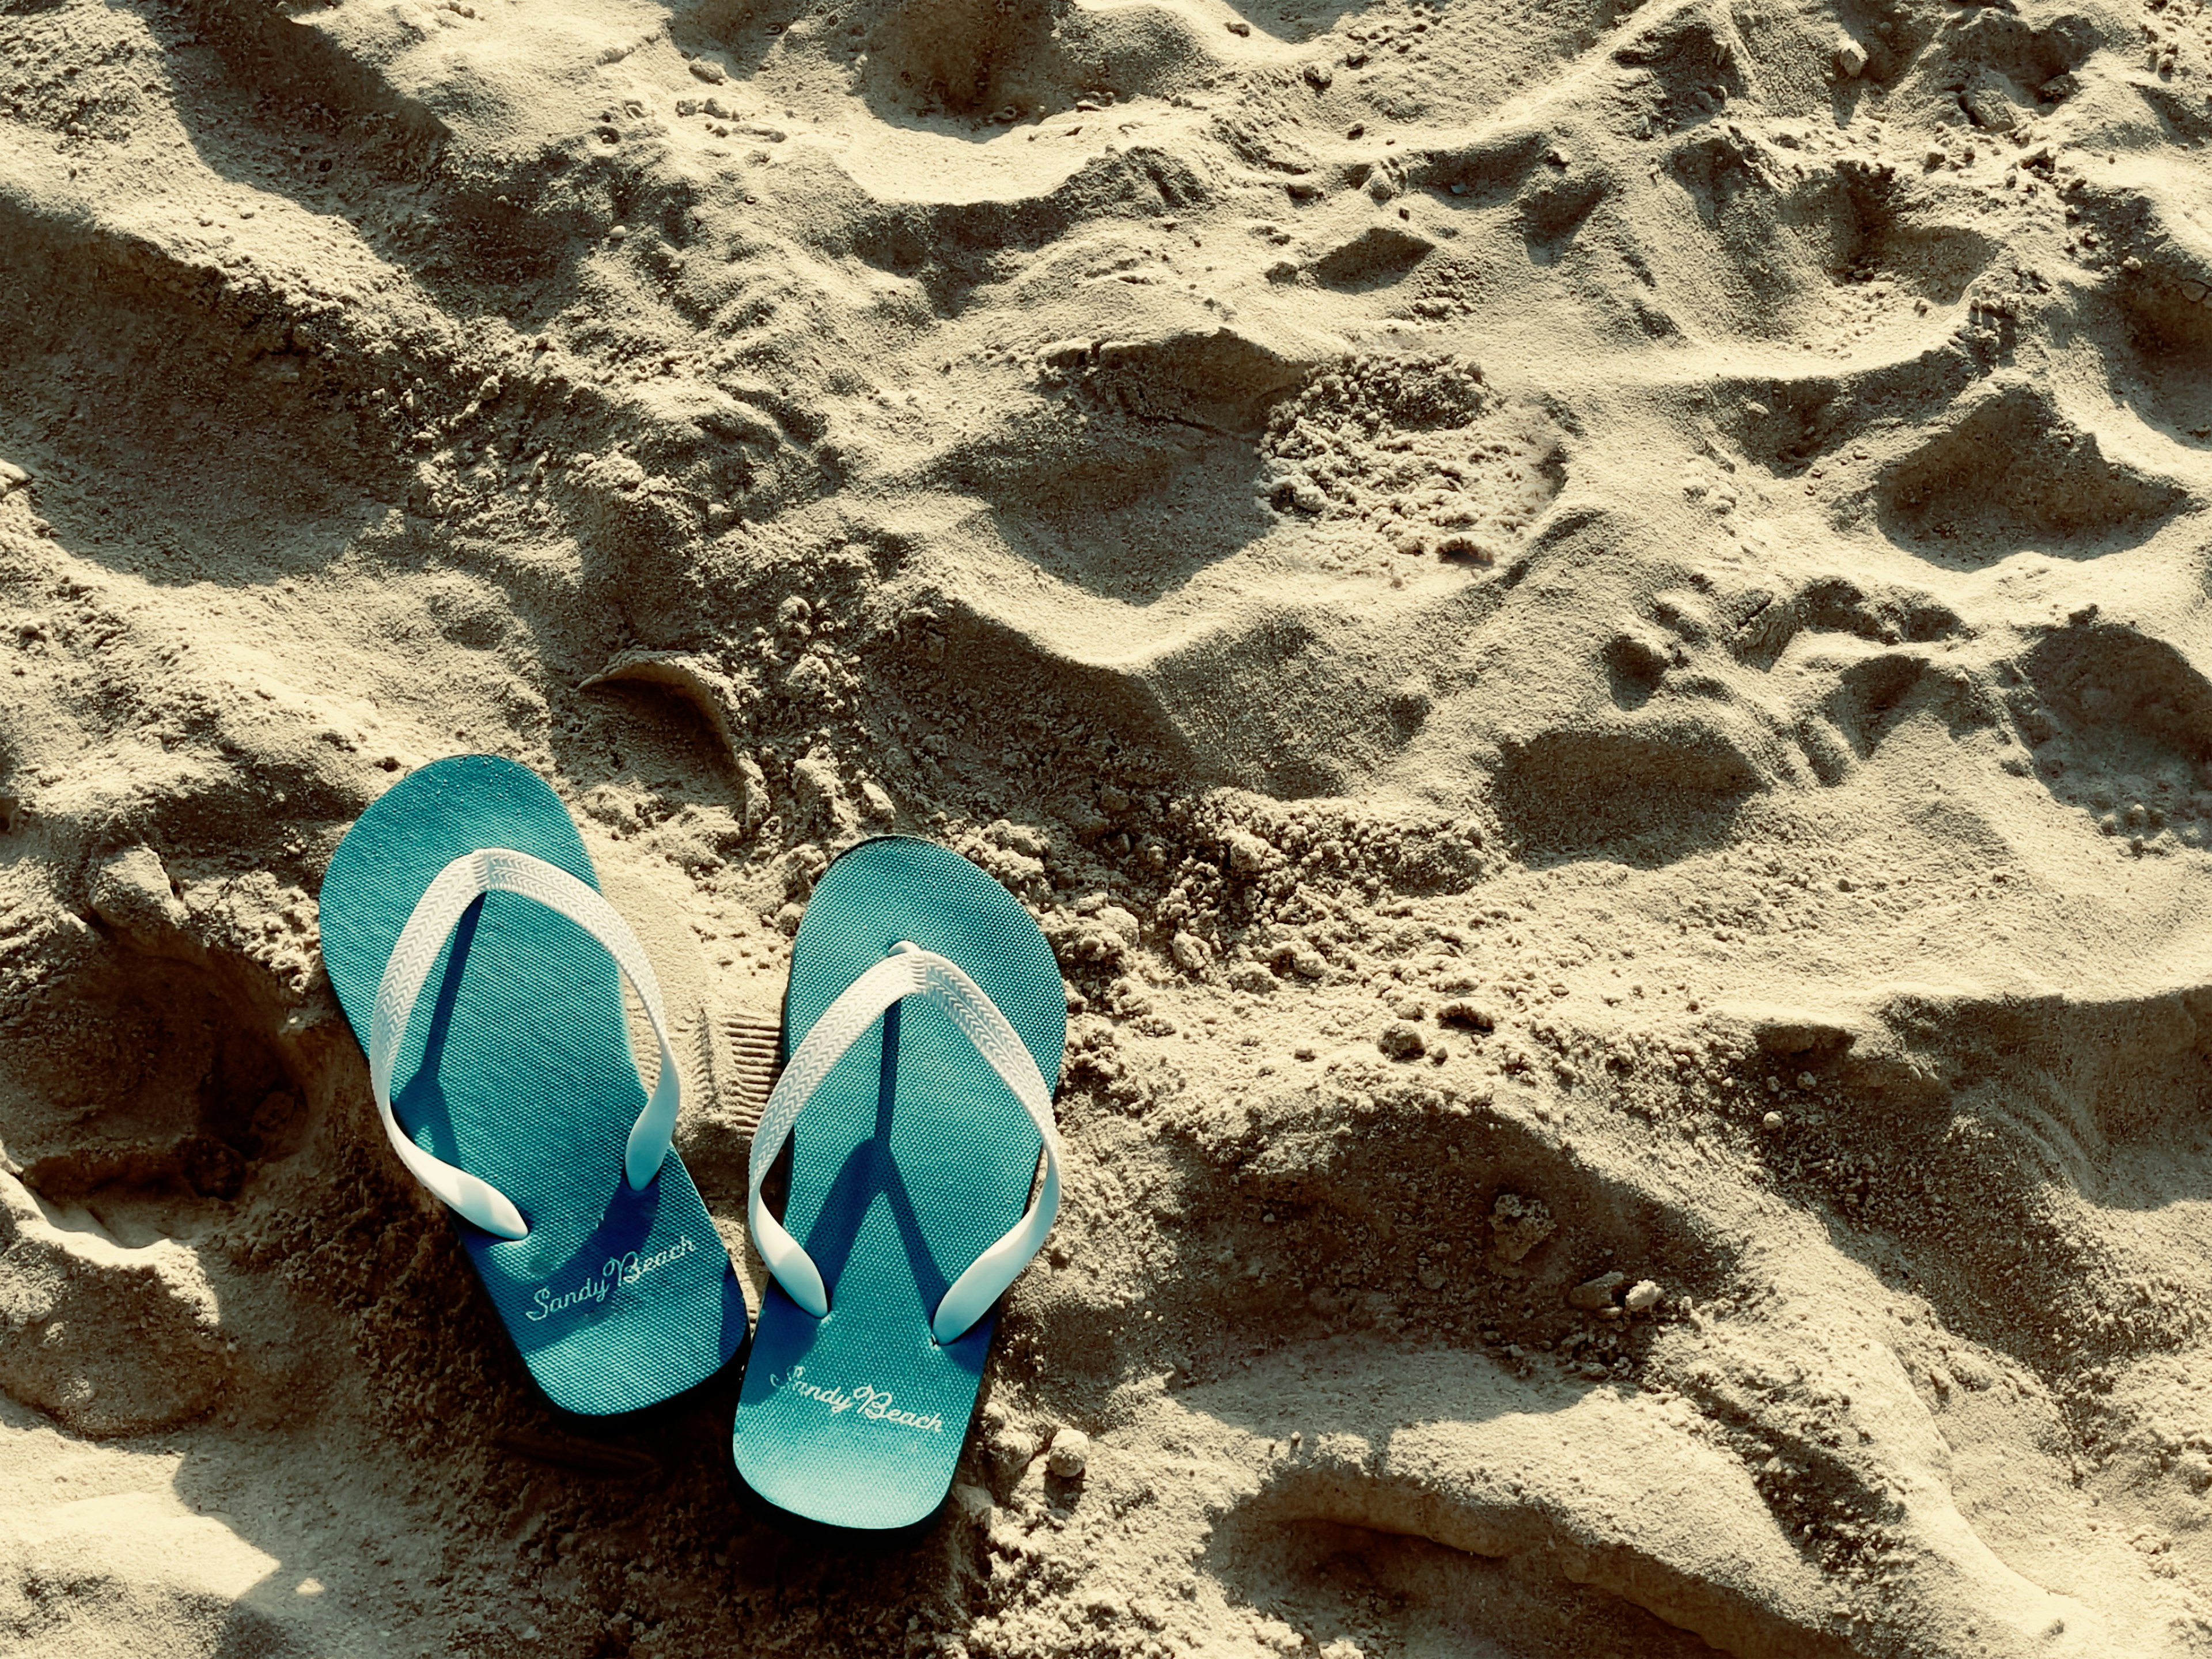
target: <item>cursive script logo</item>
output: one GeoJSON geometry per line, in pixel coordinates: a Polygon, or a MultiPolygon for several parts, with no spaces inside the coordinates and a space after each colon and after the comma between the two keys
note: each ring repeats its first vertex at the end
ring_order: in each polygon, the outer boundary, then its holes
{"type": "Polygon", "coordinates": [[[526,1317],[535,1323],[580,1304],[604,1303],[616,1288],[633,1285],[647,1273],[692,1253],[697,1248],[687,1234],[672,1245],[650,1255],[630,1252],[609,1258],[599,1275],[586,1278],[572,1289],[556,1294],[550,1285],[542,1285],[534,1292],[535,1308],[526,1310],[526,1317]]]}
{"type": "Polygon", "coordinates": [[[800,1364],[782,1377],[771,1373],[769,1379],[771,1388],[813,1400],[827,1407],[834,1417],[851,1410],[866,1420],[889,1422],[938,1433],[944,1431],[941,1414],[923,1414],[895,1408],[893,1392],[860,1384],[848,1389],[838,1385],[823,1386],[804,1379],[805,1366],[800,1364]]]}

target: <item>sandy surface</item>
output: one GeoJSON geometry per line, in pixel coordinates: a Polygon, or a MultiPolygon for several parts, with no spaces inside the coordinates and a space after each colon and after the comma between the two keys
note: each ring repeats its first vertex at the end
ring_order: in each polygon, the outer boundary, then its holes
{"type": "Polygon", "coordinates": [[[2212,23],[2199,0],[1320,3],[1242,13],[1217,0],[10,0],[0,33],[0,1649],[50,1656],[2160,1656],[2212,1652],[2212,23]],[[681,1141],[727,1239],[743,1249],[742,1013],[775,1006],[797,907],[837,846],[895,825],[969,852],[1036,910],[1067,973],[1069,1198],[1051,1249],[1012,1292],[972,1451],[939,1528],[906,1554],[856,1560],[750,1521],[728,1488],[726,1389],[625,1431],[599,1468],[545,1419],[437,1214],[389,1158],[315,946],[321,868],[361,806],[424,758],[483,749],[552,776],[684,1012],[694,1084],[681,1141]]]}

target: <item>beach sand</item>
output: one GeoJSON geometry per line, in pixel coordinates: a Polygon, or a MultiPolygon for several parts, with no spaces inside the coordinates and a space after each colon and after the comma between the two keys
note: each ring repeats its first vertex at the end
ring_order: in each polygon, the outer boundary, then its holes
{"type": "Polygon", "coordinates": [[[1244,13],[1217,0],[12,1],[0,31],[0,1650],[52,1656],[2175,1656],[2212,1652],[2212,23],[2199,0],[1577,0],[1302,1],[1244,13]],[[391,1158],[316,948],[320,872],[361,808],[423,760],[481,750],[552,778],[681,1012],[690,1086],[678,1143],[744,1273],[745,1031],[775,1014],[794,923],[829,856],[869,833],[926,834],[977,859],[1038,915],[1068,980],[1067,1199],[1051,1245],[1011,1293],[969,1450],[940,1522],[899,1553],[860,1555],[763,1525],[730,1489],[730,1379],[595,1448],[535,1397],[442,1216],[391,1158]]]}

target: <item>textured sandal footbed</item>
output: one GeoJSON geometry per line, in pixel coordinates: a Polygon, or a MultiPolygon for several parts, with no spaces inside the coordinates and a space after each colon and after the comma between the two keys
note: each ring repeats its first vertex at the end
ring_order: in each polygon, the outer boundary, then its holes
{"type": "MultiPolygon", "coordinates": [[[[736,1418],[732,1448],[738,1473],[757,1495],[787,1511],[829,1525],[874,1531],[906,1527],[925,1519],[945,1498],[969,1423],[997,1316],[995,1309],[962,1337],[941,1346],[932,1339],[929,1319],[952,1280],[1023,1215],[1037,1169],[1041,1139],[1020,1103],[941,1009],[917,997],[896,1005],[829,1073],[793,1127],[784,1224],[817,1263],[830,1292],[830,1313],[817,1322],[772,1283],[763,1300],[736,1418]]],[[[1066,1035],[1065,986],[1036,922],[1004,887],[958,854],[925,841],[890,836],[862,843],[834,861],[817,883],[793,944],[785,1029],[787,1057],[835,998],[902,939],[958,963],[1006,1016],[1049,1084],[1056,1085],[1066,1035]]]]}
{"type": "MultiPolygon", "coordinates": [[[[533,1378],[555,1406],[581,1415],[608,1415],[662,1402],[710,1376],[738,1350],[745,1334],[745,1301],[726,1250],[682,1161],[672,1151],[646,1188],[633,1193],[623,1176],[623,1148],[645,1099],[628,1036],[618,969],[602,947],[570,920],[519,895],[495,890],[464,915],[431,971],[394,1068],[394,1110],[404,1133],[424,1150],[494,1184],[517,1205],[531,1229],[526,1238],[504,1242],[454,1217],[465,1250],[533,1378]]],[[[532,854],[598,886],[588,854],[560,799],[535,772],[496,757],[471,755],[434,762],[403,779],[366,811],[335,851],[320,893],[322,948],[332,985],[364,1049],[379,981],[405,921],[431,880],[450,860],[484,847],[505,847],[532,854]]]]}

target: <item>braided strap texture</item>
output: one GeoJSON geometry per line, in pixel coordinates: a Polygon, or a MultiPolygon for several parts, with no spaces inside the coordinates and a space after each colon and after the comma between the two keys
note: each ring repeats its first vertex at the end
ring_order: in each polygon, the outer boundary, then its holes
{"type": "Polygon", "coordinates": [[[1060,1149],[1048,1085],[1018,1033],[985,993],[954,962],[909,943],[901,943],[890,956],[864,973],[832,1002],[801,1042],[769,1098],[752,1143],[749,1168],[749,1220],[763,1261],[794,1303],[819,1319],[830,1311],[828,1292],[815,1262],[762,1202],[763,1182],[789,1138],[810,1097],[836,1065],[892,1005],[908,996],[923,995],[945,1011],[1028,1112],[1042,1140],[1043,1177],[1035,1201],[1017,1224],[985,1250],[949,1287],[932,1319],[932,1334],[940,1345],[956,1340],[978,1321],[1038,1253],[1056,1217],[1060,1194],[1060,1149]]]}
{"type": "Polygon", "coordinates": [[[514,1241],[527,1235],[528,1224],[512,1202],[495,1187],[419,1148],[400,1128],[392,1104],[392,1074],[418,998],[448,936],[471,903],[488,891],[505,891],[528,898],[574,921],[611,955],[639,995],[659,1048],[659,1075],[627,1141],[624,1174],[633,1191],[650,1182],[667,1154],[680,1103],[680,1077],[670,1042],[656,975],[635,934],[599,892],[566,871],[529,854],[507,848],[485,848],[454,859],[438,873],[413,908],[381,976],[373,1008],[368,1054],[373,1092],[385,1130],[396,1154],[422,1184],[465,1219],[500,1237],[514,1241]]]}

